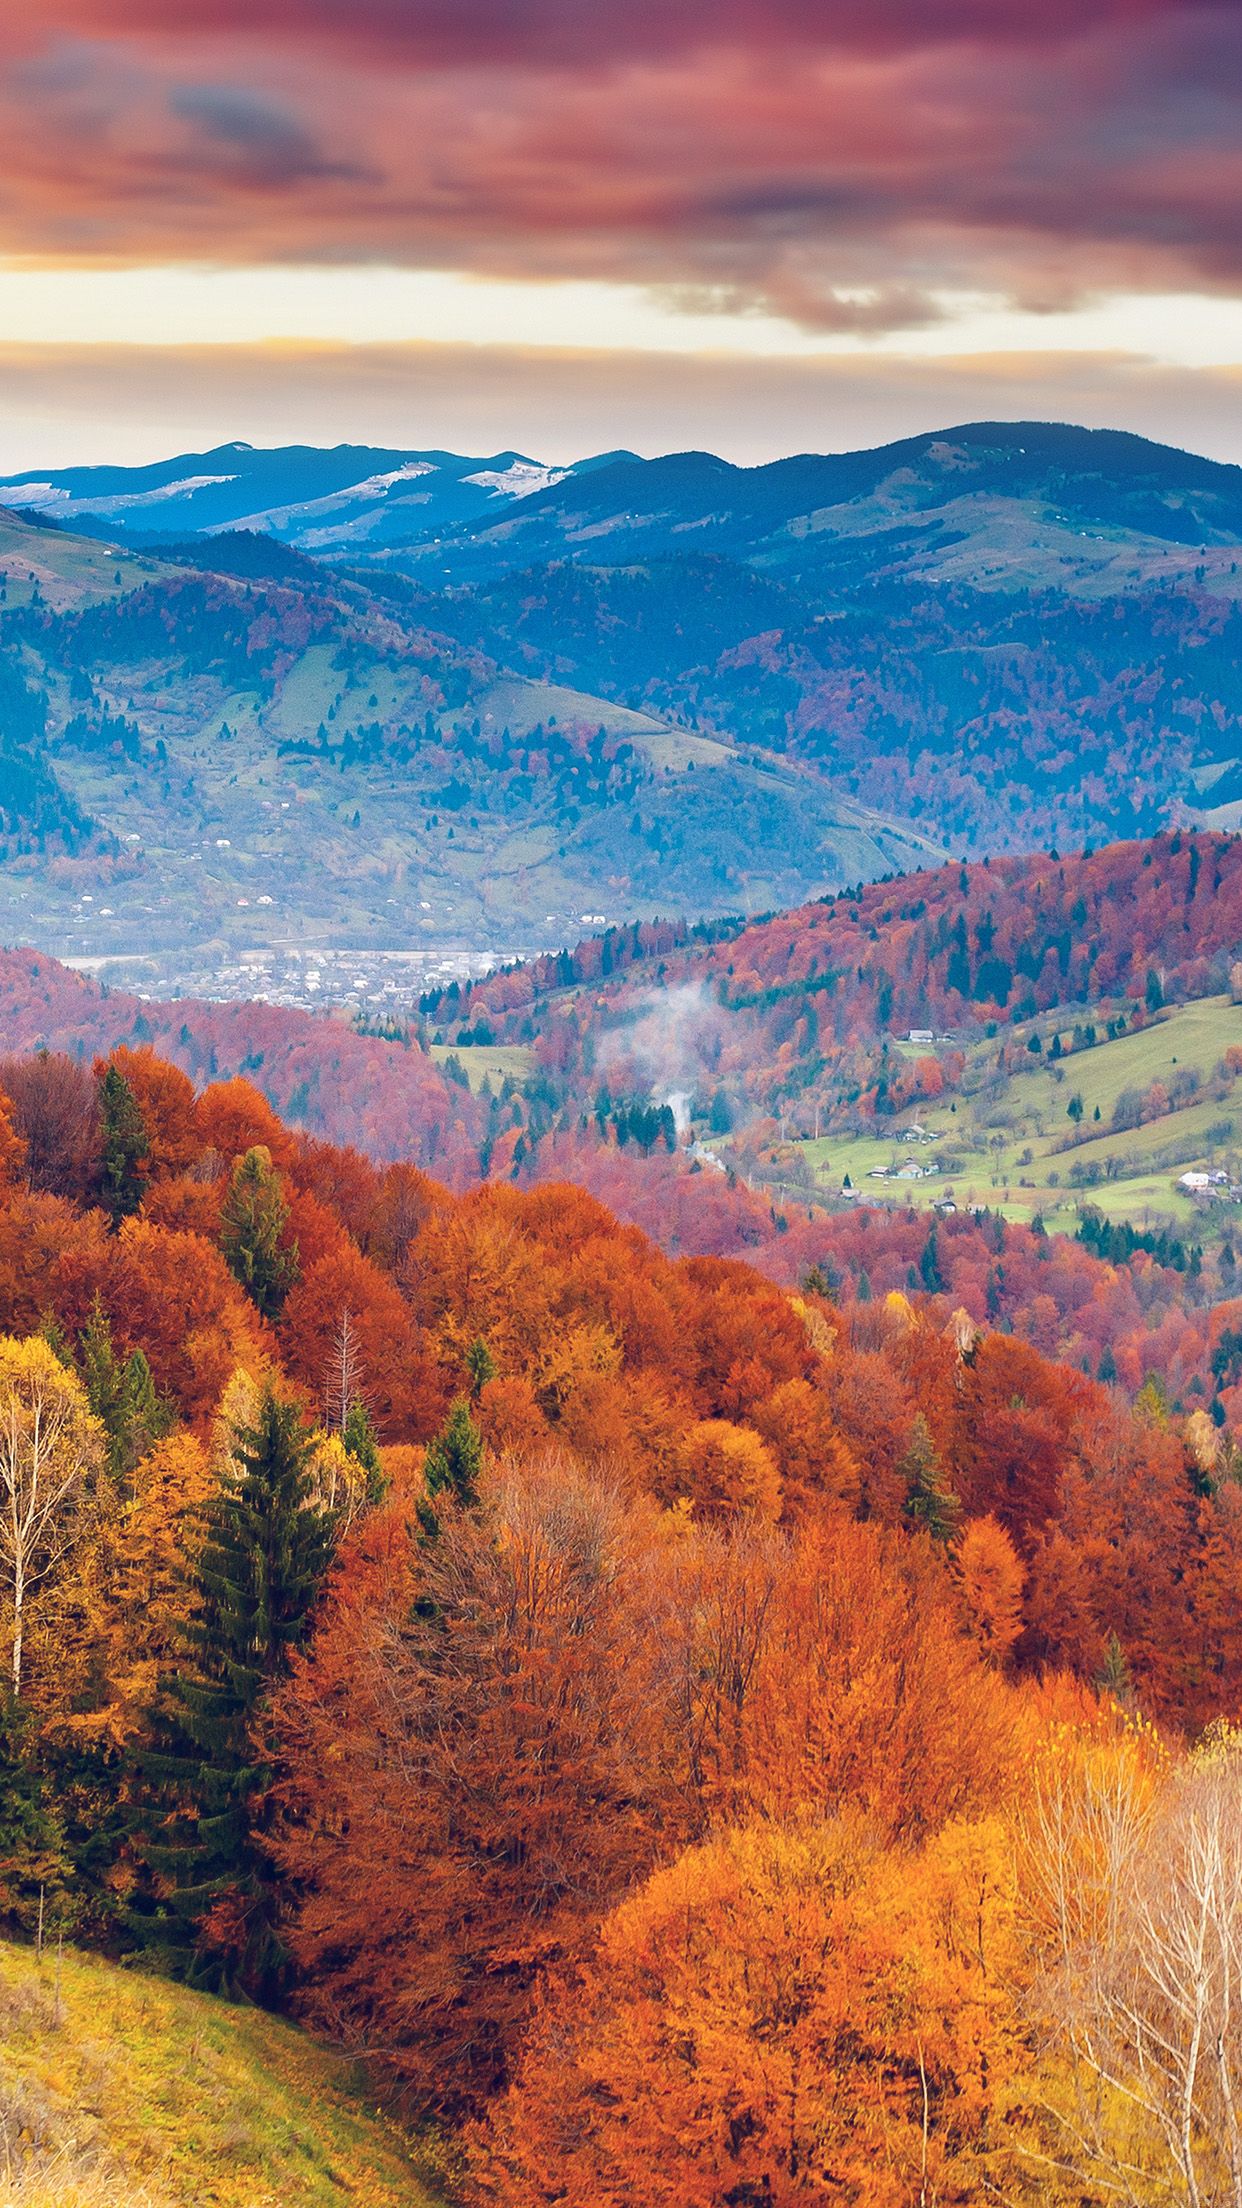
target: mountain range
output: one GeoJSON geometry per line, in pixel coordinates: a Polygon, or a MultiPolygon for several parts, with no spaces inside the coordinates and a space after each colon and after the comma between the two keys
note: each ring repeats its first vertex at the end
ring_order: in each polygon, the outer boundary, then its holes
{"type": "Polygon", "coordinates": [[[1101,591],[1174,578],[1203,565],[1216,578],[1229,571],[1242,536],[1242,470],[1121,432],[1022,422],[966,424],[863,452],[796,456],[749,468],[694,450],[648,460],[617,450],[556,467],[510,450],[484,457],[364,446],[253,448],[240,442],[142,467],[99,466],[21,473],[0,484],[0,505],[53,517],[88,532],[147,543],[237,529],[260,531],[320,559],[402,566],[458,579],[497,575],[566,556],[595,566],[665,558],[692,550],[741,560],[799,583],[858,582],[861,572],[960,580],[991,589],[1051,581],[1101,591]]]}
{"type": "Polygon", "coordinates": [[[0,504],[16,511],[38,513],[106,537],[165,538],[235,529],[259,530],[317,556],[381,555],[476,520],[568,477],[636,459],[632,453],[610,452],[560,470],[511,451],[473,458],[437,451],[411,451],[365,446],[256,448],[237,442],[143,466],[88,466],[16,475],[0,485],[0,504]]]}
{"type": "Polygon", "coordinates": [[[484,958],[555,947],[591,926],[662,913],[757,913],[943,857],[1100,842],[1181,823],[1232,828],[1242,816],[1242,471],[1119,433],[1019,422],[965,425],[872,452],[795,458],[745,470],[708,454],[604,454],[561,470],[517,455],[229,446],[147,467],[33,472],[0,487],[0,798],[8,857],[0,872],[0,930],[74,958],[153,957],[153,978],[235,995],[239,965],[252,951],[425,948],[484,958]]]}

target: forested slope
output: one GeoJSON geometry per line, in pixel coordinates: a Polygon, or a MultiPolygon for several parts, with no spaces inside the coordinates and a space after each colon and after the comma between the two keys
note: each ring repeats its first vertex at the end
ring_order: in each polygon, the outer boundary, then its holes
{"type": "MultiPolygon", "coordinates": [[[[735,1261],[669,1258],[577,1187],[492,1183],[455,1195],[408,1163],[383,1166],[288,1131],[245,1080],[205,1088],[144,1048],[86,1068],[54,1055],[0,1064],[0,1478],[31,1503],[0,1531],[0,1624],[12,1690],[1,1703],[0,1912],[19,1939],[43,1929],[170,1976],[245,1994],[360,2056],[407,2116],[455,2126],[465,2202],[711,2202],[720,2190],[799,2205],[842,2183],[859,2208],[903,2208],[931,2171],[943,2200],[1095,2201],[1126,2173],[1139,2200],[1176,2198],[1168,2115],[1209,2016],[1232,2061],[1237,2018],[1184,1973],[1186,1867],[1237,1845],[1242,1759],[1229,1721],[1242,1699],[1242,1458],[1233,1428],[1147,1384],[1102,1383],[919,1287],[879,1297],[813,1276],[792,1296],[735,1261]],[[1134,2116],[1134,2091],[1156,2028],[1178,2065],[1134,2116]]],[[[243,2042],[268,2068],[231,2137],[289,2198],[388,2197],[380,2145],[337,2112],[327,2191],[281,2175],[324,2134],[280,2113],[314,2064],[255,2024],[234,2035],[205,2022],[196,2075],[212,2093],[243,2042]]],[[[1205,2067],[1187,2142],[1205,2199],[1227,2174],[1227,2085],[1205,2067]]],[[[115,1989],[117,2030],[143,2029],[179,1996],[115,1989]]],[[[1234,1888],[1212,1888],[1211,1937],[1227,1937],[1234,1888]]],[[[72,2064],[48,2095],[88,2092],[72,2064]]],[[[29,2066],[22,2004],[13,2043],[29,2066]]]]}

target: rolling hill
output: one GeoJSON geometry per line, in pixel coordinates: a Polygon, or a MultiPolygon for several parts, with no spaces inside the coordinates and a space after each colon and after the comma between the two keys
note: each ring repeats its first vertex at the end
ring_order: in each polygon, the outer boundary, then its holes
{"type": "MultiPolygon", "coordinates": [[[[148,1047],[208,1085],[242,1073],[292,1125],[295,1172],[333,1179],[323,1137],[386,1162],[410,1158],[459,1191],[486,1177],[496,1194],[577,1182],[676,1257],[743,1257],[781,1285],[819,1278],[844,1294],[934,1293],[944,1322],[958,1309],[1135,1391],[1153,1372],[1172,1399],[1242,1407],[1242,1012],[1236,968],[1242,944],[1242,840],[1181,835],[1080,856],[937,868],[758,922],[636,923],[478,982],[428,993],[418,1035],[362,1035],[344,1021],[263,1004],[146,1003],[28,952],[0,955],[0,1053],[47,1047],[77,1060],[148,1047]]],[[[367,1169],[355,1154],[338,1187],[368,1248],[367,1169]]],[[[30,1084],[7,1062],[0,1083],[26,1097],[30,1084]]],[[[262,1108],[220,1097],[209,1111],[262,1108]]]]}
{"type": "Polygon", "coordinates": [[[681,453],[651,461],[619,460],[583,475],[572,473],[514,506],[470,520],[445,543],[421,546],[418,565],[462,579],[566,557],[610,566],[662,558],[686,549],[723,555],[805,584],[854,580],[860,566],[872,575],[961,582],[990,589],[1051,585],[1098,593],[1185,576],[1198,565],[1232,576],[1242,533],[1242,470],[1123,433],[1044,423],[969,423],[861,453],[799,456],[745,469],[705,453],[681,453]]]}
{"type": "Polygon", "coordinates": [[[0,871],[0,931],[76,957],[157,956],[173,974],[210,979],[252,949],[330,945],[504,954],[565,940],[592,912],[608,918],[665,907],[765,909],[829,882],[873,876],[938,849],[934,838],[863,802],[806,764],[520,671],[409,607],[251,533],[186,546],[184,558],[129,554],[17,516],[0,517],[0,790],[9,860],[0,871]]]}
{"type": "Polygon", "coordinates": [[[1118,1219],[1224,1236],[1238,1221],[1242,1178],[1242,839],[1178,834],[1061,859],[1047,855],[936,869],[832,897],[751,925],[620,931],[561,955],[424,1000],[434,1040],[525,1045],[605,1144],[653,1153],[660,1141],[631,1107],[669,1104],[697,1163],[725,1165],[789,1201],[978,1206],[1074,1228],[1085,1204],[1118,1219]]]}
{"type": "Polygon", "coordinates": [[[512,451],[477,457],[350,445],[328,449],[300,446],[264,450],[240,442],[139,467],[95,466],[21,473],[0,484],[0,504],[112,536],[157,539],[240,529],[261,531],[313,554],[356,554],[409,544],[489,514],[566,476],[633,459],[631,454],[606,454],[557,470],[512,451]]]}
{"type": "Polygon", "coordinates": [[[866,451],[798,456],[744,468],[702,451],[650,458],[614,451],[556,467],[510,450],[484,457],[363,446],[256,448],[238,443],[141,467],[85,467],[21,473],[0,483],[0,504],[138,541],[241,529],[261,531],[317,557],[414,565],[457,578],[497,575],[564,557],[611,566],[693,552],[715,553],[802,581],[854,580],[858,571],[974,583],[992,589],[1061,581],[1071,588],[1102,592],[1182,576],[1199,563],[1227,573],[1242,536],[1242,471],[1126,433],[1034,422],[963,424],[866,451]]]}

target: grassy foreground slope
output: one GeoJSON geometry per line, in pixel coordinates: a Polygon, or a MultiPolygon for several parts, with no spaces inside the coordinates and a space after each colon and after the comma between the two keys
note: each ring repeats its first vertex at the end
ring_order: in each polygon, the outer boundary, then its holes
{"type": "Polygon", "coordinates": [[[58,1974],[54,1951],[38,1961],[30,1950],[0,1942],[0,2203],[7,2208],[276,2208],[435,2208],[439,2196],[413,2161],[400,2134],[358,2100],[351,2066],[295,2030],[256,2010],[241,2008],[67,1949],[58,1974]]]}

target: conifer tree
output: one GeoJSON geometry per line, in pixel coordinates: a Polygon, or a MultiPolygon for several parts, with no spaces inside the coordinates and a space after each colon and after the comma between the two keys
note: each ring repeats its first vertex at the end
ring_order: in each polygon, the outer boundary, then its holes
{"type": "Polygon", "coordinates": [[[428,1446],[424,1465],[425,1495],[418,1503],[418,1517],[424,1533],[431,1540],[439,1534],[439,1519],[434,1507],[435,1498],[448,1493],[464,1508],[470,1509],[477,1501],[477,1484],[482,1462],[484,1444],[466,1398],[460,1396],[454,1402],[443,1428],[428,1446]]]}
{"type": "Polygon", "coordinates": [[[100,1189],[102,1205],[115,1232],[123,1219],[138,1211],[146,1185],[144,1165],[150,1154],[150,1137],[135,1093],[115,1064],[107,1064],[99,1080],[99,1101],[101,1136],[100,1161],[100,1189]]]}
{"type": "Polygon", "coordinates": [[[480,1336],[472,1340],[465,1353],[465,1363],[470,1385],[471,1400],[477,1400],[484,1386],[497,1377],[498,1368],[494,1357],[486,1341],[480,1336]]]}
{"type": "Polygon", "coordinates": [[[942,1293],[945,1288],[944,1276],[940,1265],[937,1227],[933,1224],[928,1234],[919,1262],[919,1274],[923,1285],[928,1293],[942,1293]]]}
{"type": "Polygon", "coordinates": [[[231,1271],[265,1318],[276,1319],[299,1272],[298,1245],[283,1240],[290,1210],[268,1149],[255,1145],[237,1162],[222,1211],[221,1246],[231,1271]]]}
{"type": "Polygon", "coordinates": [[[45,1911],[50,1901],[55,1920],[63,1922],[70,1868],[61,1821],[50,1798],[37,1755],[37,1731],[29,1708],[0,1686],[0,1923],[8,1931],[28,1935],[36,1929],[41,1900],[45,1911]]]}
{"type": "Polygon", "coordinates": [[[86,1325],[79,1334],[77,1358],[72,1360],[84,1385],[90,1406],[104,1429],[109,1474],[118,1486],[127,1480],[140,1458],[169,1429],[170,1413],[158,1397],[146,1354],[139,1348],[123,1361],[116,1356],[109,1319],[97,1295],[86,1325]]]}
{"type": "Polygon", "coordinates": [[[192,1613],[184,1631],[185,1665],[170,1679],[167,1706],[158,1727],[162,1744],[143,1758],[139,1780],[146,1793],[144,1858],[163,1890],[130,1920],[145,1944],[161,1949],[172,1966],[198,1982],[235,1985],[268,1998],[279,1989],[283,1972],[271,1866],[258,1838],[270,1779],[255,1732],[266,1697],[306,1632],[330,1557],[330,1518],[311,1500],[310,1447],[295,1404],[268,1389],[261,1396],[254,1425],[240,1431],[217,1493],[203,1509],[205,1537],[191,1574],[192,1613]]]}
{"type": "Polygon", "coordinates": [[[342,1433],[344,1446],[349,1455],[362,1466],[366,1474],[366,1501],[374,1506],[383,1500],[387,1487],[381,1464],[377,1438],[368,1408],[362,1398],[358,1397],[351,1402],[342,1433]]]}
{"type": "Polygon", "coordinates": [[[937,1453],[925,1417],[920,1413],[914,1417],[907,1446],[896,1468],[906,1485],[905,1517],[910,1525],[929,1534],[933,1540],[944,1543],[952,1538],[960,1507],[956,1498],[945,1482],[937,1453]]]}
{"type": "Polygon", "coordinates": [[[1102,1692],[1113,1697],[1122,1707],[1130,1708],[1134,1700],[1133,1683],[1127,1658],[1116,1633],[1111,1631],[1106,1642],[1103,1661],[1096,1675],[1095,1683],[1102,1692]]]}
{"type": "Polygon", "coordinates": [[[471,1415],[466,1398],[458,1398],[452,1406],[446,1423],[428,1447],[425,1465],[425,1478],[428,1494],[432,1496],[448,1491],[466,1508],[477,1502],[477,1484],[483,1453],[482,1437],[471,1415]]]}

